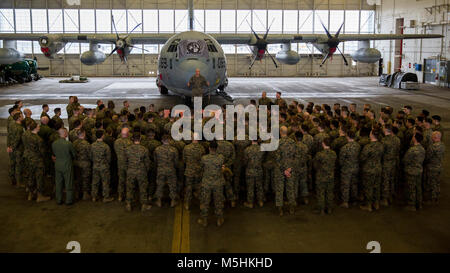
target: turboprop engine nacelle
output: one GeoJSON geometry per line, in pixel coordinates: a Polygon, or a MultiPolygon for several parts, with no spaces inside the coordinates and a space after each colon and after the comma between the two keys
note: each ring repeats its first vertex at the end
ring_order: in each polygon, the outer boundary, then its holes
{"type": "Polygon", "coordinates": [[[83,52],[81,56],[80,57],[81,62],[86,65],[92,65],[99,64],[105,61],[106,57],[105,53],[102,53],[104,52],[98,50],[99,46],[96,44],[90,44],[90,50],[88,51],[83,52]]]}
{"type": "Polygon", "coordinates": [[[285,64],[290,65],[294,65],[298,63],[300,59],[300,58],[299,54],[295,51],[292,51],[291,49],[291,45],[289,44],[282,44],[282,50],[277,53],[275,57],[279,62],[285,64]]]}
{"type": "Polygon", "coordinates": [[[359,44],[359,49],[351,55],[353,60],[357,62],[368,63],[374,63],[378,62],[381,58],[381,54],[380,51],[374,48],[370,48],[370,42],[368,41],[361,41],[357,44],[359,44]]]}
{"type": "Polygon", "coordinates": [[[55,54],[59,52],[65,45],[67,43],[63,42],[62,43],[62,38],[58,35],[49,35],[47,36],[43,36],[39,38],[39,44],[41,48],[41,52],[48,58],[53,58],[55,54]]]}

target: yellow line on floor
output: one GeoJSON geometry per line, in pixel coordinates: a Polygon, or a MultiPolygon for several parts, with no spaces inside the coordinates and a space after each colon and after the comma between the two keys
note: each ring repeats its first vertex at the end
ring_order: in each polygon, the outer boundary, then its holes
{"type": "Polygon", "coordinates": [[[185,210],[180,202],[175,208],[174,223],[173,232],[172,249],[172,253],[190,253],[190,239],[189,235],[190,231],[190,215],[189,211],[185,210]]]}

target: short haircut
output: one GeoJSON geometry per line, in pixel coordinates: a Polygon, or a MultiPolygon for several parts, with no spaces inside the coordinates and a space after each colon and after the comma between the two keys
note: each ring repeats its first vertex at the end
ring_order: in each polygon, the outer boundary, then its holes
{"type": "Polygon", "coordinates": [[[414,136],[417,142],[421,143],[423,140],[424,139],[422,134],[417,132],[416,133],[414,136]]]}
{"type": "Polygon", "coordinates": [[[348,130],[347,134],[348,138],[353,139],[355,138],[356,134],[354,130],[348,130]]]}
{"type": "Polygon", "coordinates": [[[297,140],[298,141],[302,141],[303,139],[303,133],[301,131],[297,131],[295,134],[295,136],[297,140]]]}
{"type": "Polygon", "coordinates": [[[103,137],[104,133],[104,131],[102,130],[97,130],[95,134],[97,139],[99,139],[103,137]]]}
{"type": "Polygon", "coordinates": [[[323,139],[323,143],[327,146],[330,146],[331,144],[331,138],[329,137],[327,137],[323,139]]]}
{"type": "Polygon", "coordinates": [[[61,108],[55,108],[54,111],[55,114],[60,113],[61,113],[61,108]]]}
{"type": "Polygon", "coordinates": [[[48,107],[48,104],[43,104],[42,106],[42,110],[43,109],[48,107]]]}
{"type": "Polygon", "coordinates": [[[137,132],[135,133],[133,133],[133,137],[132,138],[133,142],[140,142],[141,136],[141,134],[137,132]]]}
{"type": "Polygon", "coordinates": [[[21,117],[21,113],[17,112],[19,113],[15,113],[13,117],[14,121],[16,121],[21,117]]]}
{"type": "Polygon", "coordinates": [[[209,143],[209,148],[213,150],[216,150],[218,146],[217,142],[214,140],[209,143]]]}
{"type": "Polygon", "coordinates": [[[74,128],[75,128],[81,125],[81,121],[78,119],[76,120],[75,120],[73,124],[74,128]]]}

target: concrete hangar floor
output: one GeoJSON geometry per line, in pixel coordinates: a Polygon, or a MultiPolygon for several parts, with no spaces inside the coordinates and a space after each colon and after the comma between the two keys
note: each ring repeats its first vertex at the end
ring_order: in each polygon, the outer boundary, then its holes
{"type": "MultiPolygon", "coordinates": [[[[65,252],[68,241],[80,241],[82,252],[292,252],[368,252],[366,246],[369,241],[380,241],[382,252],[450,252],[450,168],[443,168],[441,202],[438,207],[428,207],[416,213],[406,212],[399,205],[371,213],[364,212],[355,207],[347,210],[338,208],[329,216],[320,216],[312,213],[313,205],[300,206],[293,216],[287,215],[281,218],[277,215],[273,202],[267,203],[263,208],[247,209],[240,205],[236,208],[225,210],[225,225],[218,229],[213,222],[205,229],[195,223],[199,215],[198,204],[194,204],[190,212],[183,211],[180,207],[174,209],[153,207],[148,213],[142,214],[137,208],[130,213],[125,211],[124,205],[117,202],[106,204],[80,201],[71,207],[57,206],[54,201],[37,204],[26,201],[26,192],[10,186],[7,173],[6,134],[5,121],[7,110],[16,99],[24,100],[26,108],[30,108],[38,119],[43,102],[49,104],[51,111],[56,107],[65,107],[70,95],[77,95],[82,105],[94,105],[97,99],[114,100],[120,110],[122,100],[129,100],[133,107],[154,103],[158,107],[183,103],[182,99],[172,95],[160,96],[153,79],[135,78],[91,78],[88,84],[59,84],[57,78],[46,78],[37,82],[0,88],[0,199],[0,252],[65,252]]],[[[276,91],[281,91],[288,101],[295,99],[303,103],[310,101],[332,104],[336,102],[347,105],[353,102],[358,103],[359,111],[364,103],[371,103],[376,109],[389,104],[396,109],[407,104],[412,106],[416,115],[422,108],[442,116],[444,128],[450,128],[450,90],[421,84],[421,90],[409,91],[378,87],[376,78],[231,78],[227,92],[239,103],[249,104],[249,98],[258,98],[264,89],[273,98],[276,91]]],[[[227,102],[220,97],[212,97],[211,102],[220,105],[227,102]]],[[[446,149],[450,151],[450,132],[445,134],[446,149]]],[[[450,153],[447,151],[444,166],[450,166],[450,153]]]]}

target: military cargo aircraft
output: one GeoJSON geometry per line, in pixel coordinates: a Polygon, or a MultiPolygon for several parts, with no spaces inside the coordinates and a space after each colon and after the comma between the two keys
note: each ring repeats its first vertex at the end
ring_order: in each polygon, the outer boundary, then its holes
{"type": "MultiPolygon", "coordinates": [[[[188,21],[189,31],[173,34],[131,33],[141,25],[139,24],[130,33],[122,35],[117,32],[114,24],[115,34],[27,34],[23,33],[11,34],[0,34],[0,39],[6,40],[26,40],[39,41],[42,53],[49,58],[53,58],[68,42],[90,43],[89,50],[81,54],[80,59],[84,65],[93,65],[101,63],[113,53],[117,53],[122,61],[126,64],[127,58],[135,44],[164,44],[159,54],[158,65],[158,70],[156,82],[161,94],[167,94],[169,90],[181,96],[192,97],[192,91],[186,84],[197,68],[210,84],[204,91],[204,96],[216,92],[223,93],[228,83],[226,69],[226,57],[220,44],[245,44],[250,46],[254,55],[249,68],[251,68],[256,60],[261,60],[268,54],[277,68],[276,60],[282,64],[295,65],[301,60],[299,54],[291,49],[291,43],[311,43],[324,55],[323,64],[337,51],[343,56],[344,62],[348,64],[347,60],[338,47],[341,42],[352,41],[359,41],[360,49],[352,56],[353,60],[365,63],[375,63],[381,58],[381,53],[376,49],[370,47],[370,40],[420,39],[431,38],[442,38],[442,35],[410,34],[401,35],[389,34],[340,34],[341,28],[333,37],[325,27],[325,34],[269,34],[269,28],[261,38],[252,28],[252,33],[246,34],[221,34],[193,31],[194,19],[193,1],[188,1],[188,21]],[[114,49],[108,56],[99,50],[98,43],[110,43],[115,45],[114,49]],[[268,51],[268,44],[282,44],[281,49],[274,58],[268,51]]],[[[3,54],[0,50],[0,63],[3,58],[9,58],[9,54],[3,54]]]]}

